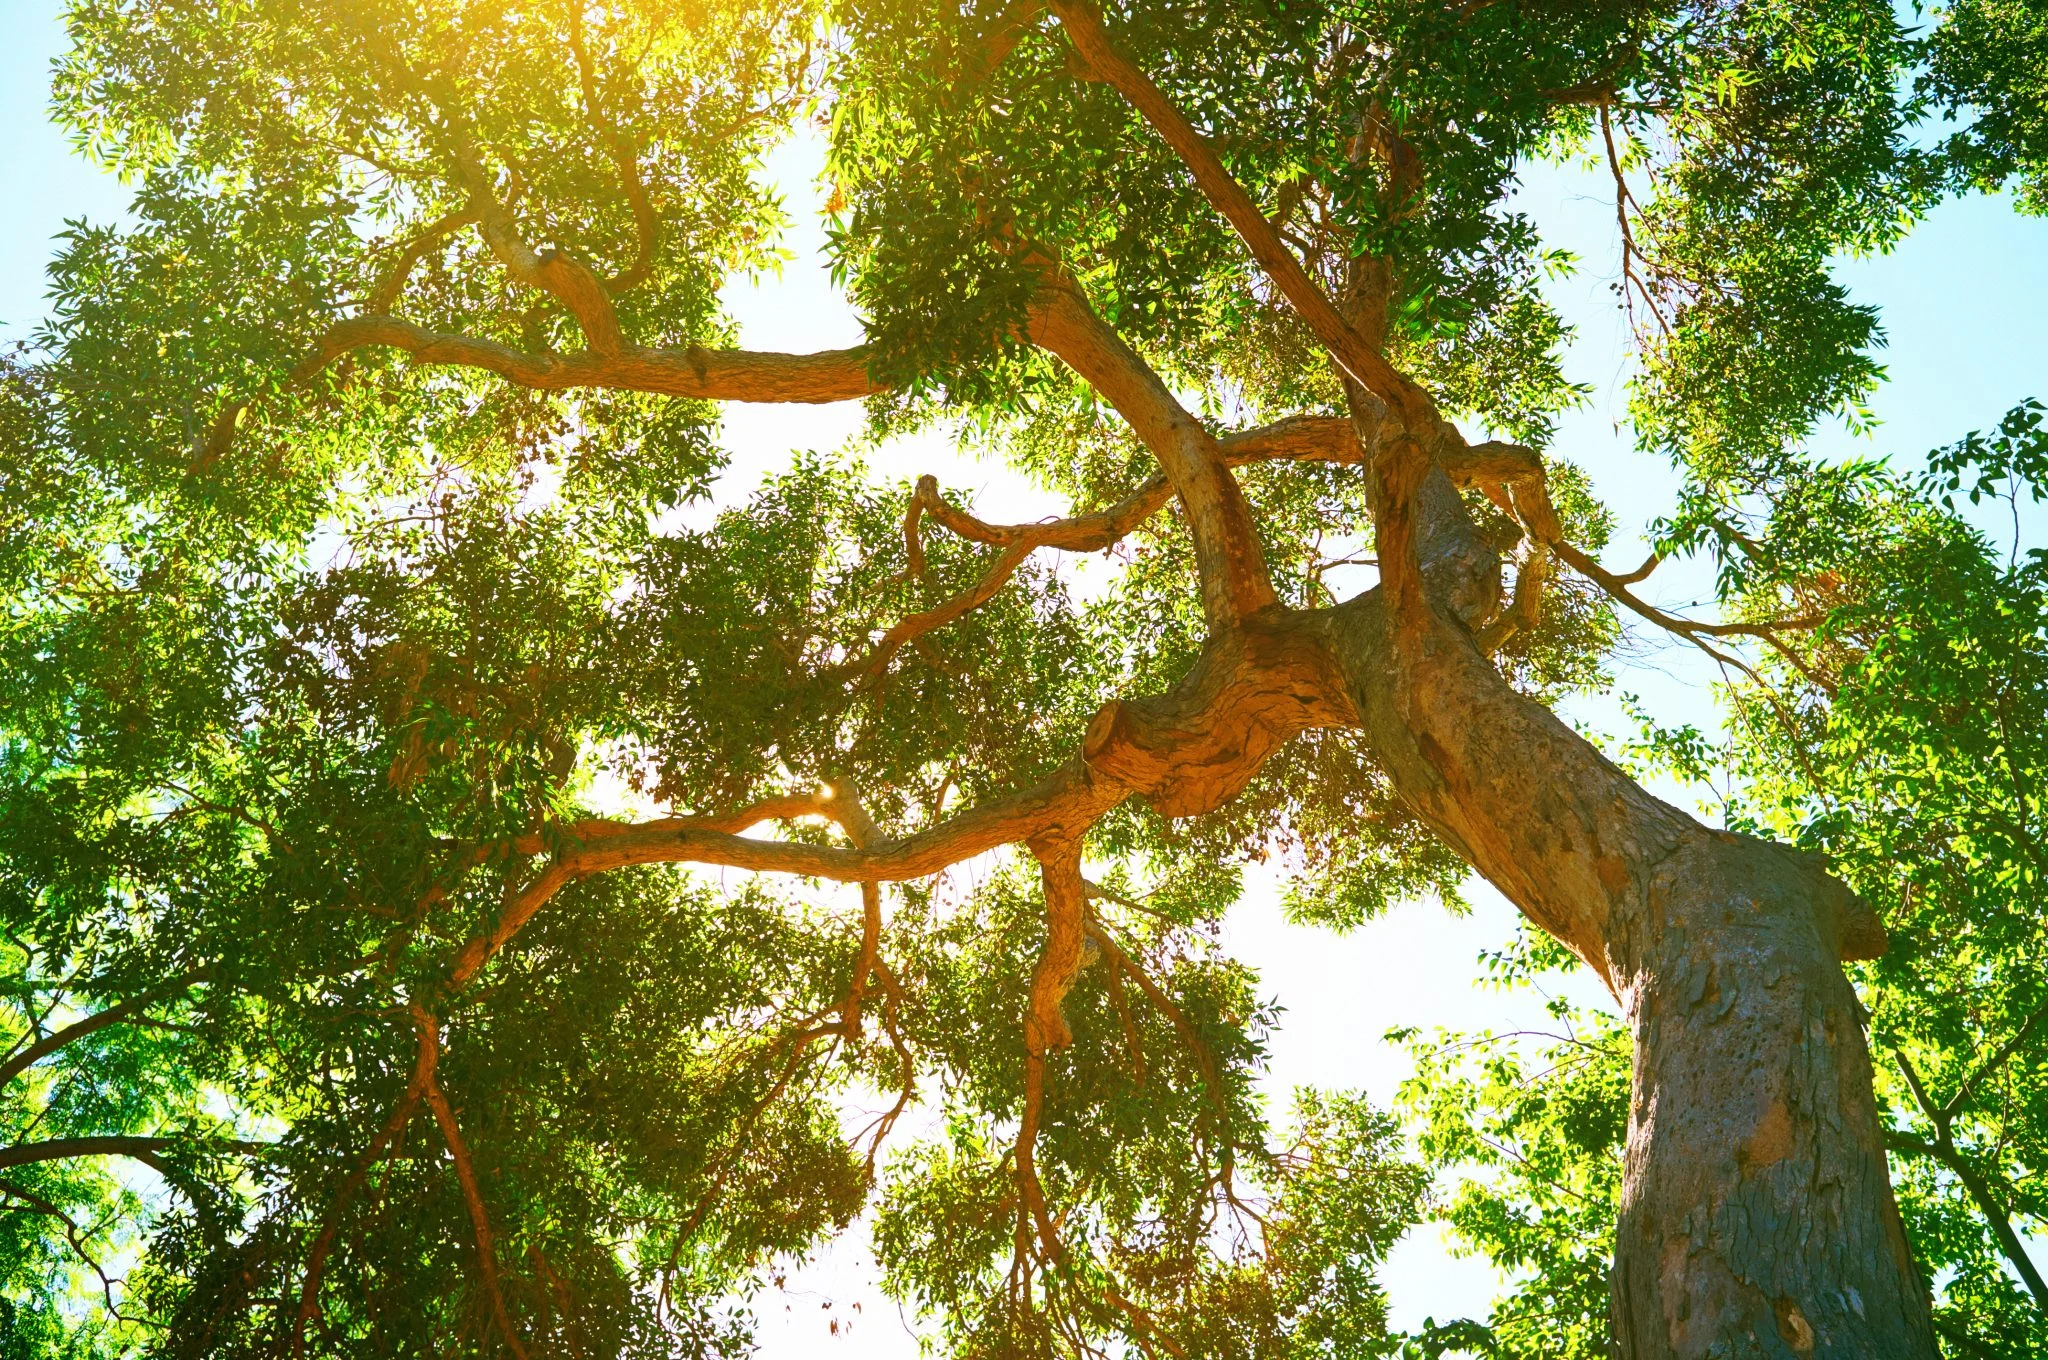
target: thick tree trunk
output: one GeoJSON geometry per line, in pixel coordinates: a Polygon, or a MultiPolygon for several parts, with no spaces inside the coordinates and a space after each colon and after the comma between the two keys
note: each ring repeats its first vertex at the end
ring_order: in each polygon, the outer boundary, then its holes
{"type": "Polygon", "coordinates": [[[1841,972],[1832,922],[1840,917],[1809,865],[1761,843],[1695,837],[1649,869],[1641,918],[1628,920],[1615,943],[1621,995],[1637,1042],[1627,1162],[1611,1300],[1620,1353],[1631,1358],[1923,1356],[1934,1350],[1925,1292],[1909,1257],[1890,1188],[1858,1004],[1841,972]]]}
{"type": "Polygon", "coordinates": [[[1474,538],[1451,485],[1437,472],[1419,493],[1418,556],[1431,607],[1399,619],[1383,588],[1325,615],[1331,649],[1347,675],[1360,722],[1402,796],[1533,921],[1567,944],[1609,983],[1633,1026],[1637,1058],[1611,1308],[1619,1353],[1630,1360],[1754,1357],[1917,1360],[1936,1355],[1926,1291],[1911,1262],[1892,1196],[1859,1009],[1839,962],[1882,950],[1882,928],[1810,855],[1707,828],[1644,791],[1548,710],[1513,691],[1473,643],[1468,630],[1498,602],[1498,560],[1474,538]]]}

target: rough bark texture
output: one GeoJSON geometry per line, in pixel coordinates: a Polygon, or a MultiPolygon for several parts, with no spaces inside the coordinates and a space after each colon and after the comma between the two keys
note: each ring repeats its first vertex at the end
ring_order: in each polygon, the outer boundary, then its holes
{"type": "Polygon", "coordinates": [[[1891,1194],[1859,1007],[1839,967],[1834,890],[1810,865],[1761,842],[1692,834],[1638,868],[1631,909],[1617,916],[1612,945],[1617,982],[1637,1042],[1627,1164],[1612,1294],[1614,1327],[1623,1354],[1632,1357],[1918,1356],[1934,1353],[1931,1322],[1891,1194]]]}
{"type": "Polygon", "coordinates": [[[1892,1196],[1859,1008],[1839,963],[1883,948],[1877,921],[1808,855],[1707,828],[1645,792],[1548,710],[1513,691],[1471,641],[1466,624],[1489,609],[1499,566],[1471,534],[1448,481],[1437,473],[1420,494],[1418,552],[1431,608],[1421,617],[1402,617],[1380,590],[1333,612],[1332,648],[1349,675],[1360,720],[1402,794],[1535,922],[1568,944],[1610,984],[1635,1032],[1636,1068],[1612,1299],[1618,1353],[1633,1360],[1673,1357],[1924,1357],[1936,1354],[1924,1284],[1916,1277],[1892,1196]]]}

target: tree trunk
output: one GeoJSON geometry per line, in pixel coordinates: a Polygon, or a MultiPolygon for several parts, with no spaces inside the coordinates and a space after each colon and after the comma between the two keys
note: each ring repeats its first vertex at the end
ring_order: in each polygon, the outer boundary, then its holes
{"type": "Polygon", "coordinates": [[[1827,874],[1816,856],[1707,828],[1647,793],[1548,710],[1508,687],[1467,631],[1498,605],[1499,560],[1474,537],[1456,493],[1439,471],[1418,492],[1417,555],[1430,607],[1399,618],[1383,587],[1326,615],[1330,648],[1347,675],[1360,722],[1401,795],[1533,921],[1575,950],[1614,991],[1636,1039],[1632,1108],[1611,1300],[1618,1354],[1631,1360],[1740,1357],[1918,1360],[1936,1355],[1927,1293],[1911,1261],[1891,1191],[1859,1007],[1839,962],[1881,952],[1884,937],[1873,915],[1827,874]]]}
{"type": "Polygon", "coordinates": [[[1858,1003],[1841,971],[1831,923],[1841,916],[1808,866],[1772,846],[1733,839],[1695,839],[1650,870],[1644,912],[1625,930],[1622,997],[1636,1042],[1628,1152],[1611,1300],[1620,1353],[1629,1357],[1921,1356],[1934,1354],[1930,1315],[1893,1202],[1858,1003]]]}

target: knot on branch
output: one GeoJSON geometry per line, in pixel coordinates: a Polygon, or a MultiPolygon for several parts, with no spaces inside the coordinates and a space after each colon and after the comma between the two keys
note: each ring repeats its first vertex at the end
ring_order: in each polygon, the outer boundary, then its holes
{"type": "Polygon", "coordinates": [[[1082,757],[1091,768],[1141,794],[1165,817],[1186,817],[1212,811],[1240,791],[1272,750],[1306,729],[1352,723],[1341,673],[1321,642],[1292,615],[1278,615],[1212,635],[1188,676],[1168,694],[1108,703],[1096,715],[1083,738],[1082,757]]]}

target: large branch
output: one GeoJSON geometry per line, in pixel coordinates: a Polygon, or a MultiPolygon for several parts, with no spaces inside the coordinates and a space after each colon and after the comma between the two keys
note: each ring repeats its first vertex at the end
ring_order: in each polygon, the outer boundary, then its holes
{"type": "MultiPolygon", "coordinates": [[[[911,835],[848,846],[769,840],[739,833],[761,822],[814,816],[843,817],[837,797],[824,794],[778,797],[725,816],[663,818],[635,824],[592,818],[558,829],[550,861],[527,883],[511,891],[492,928],[465,944],[451,970],[450,985],[463,987],[563,886],[594,874],[649,864],[688,863],[860,883],[917,880],[1006,845],[1077,839],[1102,815],[1133,795],[1143,796],[1163,815],[1182,818],[1211,810],[1241,790],[1272,750],[1303,730],[1355,722],[1316,615],[1273,611],[1250,623],[1212,636],[1197,664],[1166,694],[1108,703],[1096,714],[1076,754],[1040,782],[911,835]]],[[[537,855],[551,849],[549,839],[527,835],[511,846],[518,854],[537,855]]]]}
{"type": "Polygon", "coordinates": [[[1032,309],[1030,339],[1060,358],[1109,401],[1156,457],[1185,508],[1202,583],[1205,614],[1213,626],[1227,627],[1274,605],[1276,599],[1251,511],[1228,469],[1215,437],[1179,403],[1151,367],[1068,286],[1049,287],[1032,309]]]}
{"type": "Polygon", "coordinates": [[[371,1170],[380,1163],[411,1121],[428,1082],[432,1080],[439,1056],[437,1035],[418,1034],[414,1068],[407,1087],[326,1208],[319,1231],[309,1252],[290,1331],[290,1350],[293,1360],[303,1360],[306,1329],[320,1311],[319,1294],[327,1260],[340,1231],[342,1214],[367,1181],[371,1170]]]}
{"type": "Polygon", "coordinates": [[[1344,371],[1391,408],[1411,432],[1427,431],[1435,420],[1435,408],[1425,392],[1354,331],[1284,243],[1280,235],[1208,143],[1157,85],[1113,46],[1096,10],[1084,0],[1049,0],[1075,49],[1090,68],[1123,96],[1179,156],[1210,203],[1230,223],[1258,263],[1344,371]]]}
{"type": "Polygon", "coordinates": [[[1081,846],[1078,839],[1048,838],[1034,841],[1032,848],[1040,863],[1048,931],[1034,974],[1023,1024],[1025,1047],[1025,1098],[1013,1147],[1014,1166],[1021,1204],[1016,1234],[1016,1269],[1026,1268],[1032,1254],[1030,1244],[1034,1237],[1045,1260],[1057,1260],[1061,1253],[1059,1233],[1036,1168],[1036,1144],[1043,1115],[1047,1054],[1072,1043],[1073,1033],[1063,1011],[1063,1001],[1074,984],[1082,962],[1086,915],[1086,892],[1081,873],[1081,846]]]}
{"type": "MultiPolygon", "coordinates": [[[[527,1360],[527,1351],[507,1312],[499,1280],[494,1235],[474,1166],[454,1113],[430,1064],[422,1093],[447,1145],[470,1218],[480,1273],[497,1328],[515,1360],[527,1360]]],[[[438,1021],[415,1001],[409,1008],[419,1029],[421,1043],[438,1047],[440,1041],[438,1021]]]]}
{"type": "Polygon", "coordinates": [[[859,348],[796,354],[700,348],[624,348],[614,353],[531,354],[491,340],[430,330],[390,316],[366,315],[335,322],[293,376],[307,381],[344,354],[360,348],[381,347],[402,350],[418,364],[480,368],[526,388],[555,391],[583,388],[633,391],[713,401],[817,404],[859,399],[882,389],[868,374],[866,350],[859,348]]]}

